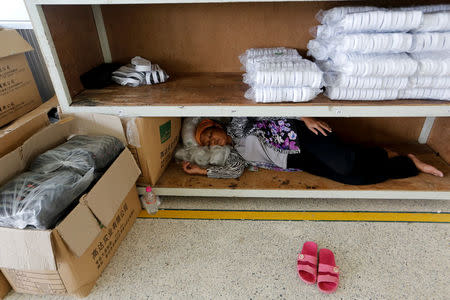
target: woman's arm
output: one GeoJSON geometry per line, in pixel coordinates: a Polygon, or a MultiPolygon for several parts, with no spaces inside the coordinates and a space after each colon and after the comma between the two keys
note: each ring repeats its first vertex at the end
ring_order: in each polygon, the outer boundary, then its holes
{"type": "Polygon", "coordinates": [[[330,126],[326,123],[320,120],[310,117],[301,117],[300,120],[304,122],[308,129],[317,135],[318,135],[319,131],[325,136],[327,136],[326,131],[331,132],[332,132],[332,130],[330,126]]]}
{"type": "Polygon", "coordinates": [[[190,163],[188,162],[183,162],[183,170],[187,173],[193,175],[205,175],[211,178],[237,178],[241,176],[245,169],[246,163],[238,153],[232,150],[224,165],[225,166],[212,166],[206,169],[190,163]]]}

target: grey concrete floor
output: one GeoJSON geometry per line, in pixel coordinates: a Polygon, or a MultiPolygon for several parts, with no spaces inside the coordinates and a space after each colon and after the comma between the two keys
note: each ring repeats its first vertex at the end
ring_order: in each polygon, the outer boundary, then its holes
{"type": "MultiPolygon", "coordinates": [[[[450,224],[420,223],[321,222],[289,221],[239,221],[139,219],[100,278],[88,299],[325,299],[450,299],[450,224]],[[320,246],[334,250],[337,263],[341,270],[341,280],[339,290],[334,295],[324,295],[314,286],[308,286],[299,280],[296,269],[296,256],[303,242],[315,240],[320,246]]],[[[252,199],[220,199],[169,197],[163,199],[163,207],[170,208],[316,210],[422,211],[450,211],[450,201],[370,200],[252,199]]],[[[13,293],[6,299],[70,299],[71,297],[48,296],[42,297],[13,293]]]]}

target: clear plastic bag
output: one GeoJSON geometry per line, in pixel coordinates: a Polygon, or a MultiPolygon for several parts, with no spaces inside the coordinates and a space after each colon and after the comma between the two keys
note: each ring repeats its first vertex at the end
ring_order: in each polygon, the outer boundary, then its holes
{"type": "Polygon", "coordinates": [[[421,24],[417,30],[414,31],[419,32],[433,32],[450,31],[450,13],[448,10],[447,12],[427,13],[426,12],[423,16],[423,20],[421,24]]]}
{"type": "Polygon", "coordinates": [[[371,34],[367,33],[358,33],[356,34],[349,34],[338,36],[332,39],[325,40],[319,39],[312,40],[308,42],[308,54],[319,60],[326,60],[340,53],[378,54],[387,54],[408,52],[412,48],[413,42],[413,37],[411,34],[403,33],[375,33],[371,34]]]}
{"type": "Polygon", "coordinates": [[[244,74],[244,82],[254,87],[259,87],[263,86],[268,87],[297,87],[306,86],[314,88],[319,88],[323,86],[322,72],[320,70],[316,72],[308,71],[303,71],[299,70],[295,71],[290,71],[287,70],[283,71],[260,71],[248,73],[244,74]]]}
{"type": "Polygon", "coordinates": [[[314,88],[306,87],[284,88],[260,87],[251,87],[245,94],[245,98],[258,102],[262,103],[283,102],[306,102],[311,100],[317,96],[322,90],[314,88]]]}
{"type": "Polygon", "coordinates": [[[369,76],[374,77],[387,76],[394,77],[392,76],[406,77],[415,74],[418,68],[418,62],[405,53],[393,54],[367,54],[345,53],[339,53],[327,61],[317,62],[324,72],[341,72],[350,76],[369,76]]]}
{"type": "Polygon", "coordinates": [[[343,74],[335,73],[326,73],[324,77],[325,82],[327,86],[331,86],[343,88],[360,89],[400,89],[407,88],[408,84],[408,77],[370,77],[348,76],[343,74]]]}
{"type": "Polygon", "coordinates": [[[413,35],[413,42],[411,48],[408,52],[414,53],[415,52],[439,51],[450,51],[450,32],[442,32],[444,33],[436,32],[428,32],[424,33],[418,33],[413,35]]]}
{"type": "Polygon", "coordinates": [[[62,170],[45,174],[30,172],[23,173],[17,176],[0,188],[0,226],[17,228],[22,229],[30,226],[40,229],[51,229],[61,217],[65,215],[73,203],[89,186],[94,179],[93,174],[94,170],[92,169],[83,175],[69,170],[62,170]]]}
{"type": "Polygon", "coordinates": [[[322,39],[328,39],[340,34],[377,32],[380,33],[407,32],[412,30],[416,30],[421,26],[423,15],[422,11],[369,11],[367,12],[353,13],[345,15],[341,20],[332,25],[319,25],[315,30],[315,36],[322,39]]]}
{"type": "Polygon", "coordinates": [[[402,99],[420,99],[441,100],[450,101],[450,89],[448,88],[439,89],[437,88],[410,88],[412,89],[408,89],[400,90],[399,94],[399,98],[402,99]]]}
{"type": "Polygon", "coordinates": [[[450,4],[443,4],[441,5],[427,5],[415,6],[403,7],[398,10],[401,10],[406,11],[415,10],[419,10],[425,13],[430,13],[442,11],[449,11],[450,9],[450,4]]]}
{"type": "Polygon", "coordinates": [[[200,146],[180,147],[176,149],[175,154],[175,158],[182,161],[186,161],[191,162],[200,166],[201,167],[206,167],[210,165],[223,166],[228,158],[231,152],[231,147],[227,145],[225,146],[213,146],[209,147],[205,146],[200,146]]]}
{"type": "Polygon", "coordinates": [[[63,144],[40,155],[31,163],[30,171],[41,173],[48,173],[63,169],[69,169],[77,172],[83,175],[92,168],[98,172],[109,166],[121,152],[124,148],[123,143],[118,139],[112,136],[95,136],[77,135],[72,138],[63,144]]]}
{"type": "Polygon", "coordinates": [[[323,10],[319,11],[315,18],[321,23],[330,25],[334,24],[340,21],[344,18],[349,14],[373,11],[382,11],[386,9],[377,7],[369,6],[343,6],[341,7],[337,7],[327,10],[323,11],[323,10]]]}
{"type": "Polygon", "coordinates": [[[362,100],[390,100],[397,99],[398,97],[399,90],[395,89],[351,89],[336,87],[327,87],[326,90],[325,95],[329,98],[333,100],[357,100],[355,101],[362,100]]]}
{"type": "Polygon", "coordinates": [[[414,53],[410,54],[411,58],[418,62],[418,68],[416,74],[418,76],[450,76],[450,51],[444,51],[442,52],[422,52],[414,53]]]}
{"type": "Polygon", "coordinates": [[[450,89],[450,76],[439,76],[441,77],[433,76],[413,76],[409,78],[409,86],[413,88],[437,88],[450,89]]]}

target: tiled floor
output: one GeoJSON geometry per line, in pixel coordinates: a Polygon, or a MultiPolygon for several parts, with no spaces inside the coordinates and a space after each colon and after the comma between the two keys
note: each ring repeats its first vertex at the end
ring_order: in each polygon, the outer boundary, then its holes
{"type": "MultiPolygon", "coordinates": [[[[293,221],[244,221],[139,219],[87,299],[324,299],[444,299],[448,299],[450,271],[450,223],[420,223],[328,222],[293,221]],[[314,240],[322,247],[326,247],[334,251],[341,270],[341,280],[340,287],[336,294],[329,296],[322,295],[315,286],[308,286],[299,280],[296,271],[296,256],[302,243],[308,240],[314,240]]],[[[450,201],[329,200],[287,199],[200,199],[178,197],[162,199],[164,208],[317,210],[413,211],[450,212],[450,201]]],[[[34,297],[12,293],[7,299],[66,299],[66,297],[34,297]]]]}

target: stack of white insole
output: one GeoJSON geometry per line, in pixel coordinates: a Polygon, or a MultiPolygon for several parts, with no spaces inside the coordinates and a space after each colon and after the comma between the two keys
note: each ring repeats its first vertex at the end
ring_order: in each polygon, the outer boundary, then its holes
{"type": "Polygon", "coordinates": [[[315,63],[302,58],[295,49],[279,47],[280,48],[267,48],[249,49],[239,58],[246,72],[244,75],[244,82],[251,86],[244,96],[257,102],[267,103],[280,102],[305,102],[311,100],[321,92],[320,88],[323,84],[322,72],[315,63]]]}
{"type": "Polygon", "coordinates": [[[396,9],[388,9],[373,7],[337,7],[319,14],[318,19],[322,24],[315,28],[316,38],[308,43],[309,54],[316,58],[318,64],[325,73],[324,78],[327,97],[336,100],[383,100],[403,98],[437,99],[450,100],[449,70],[447,63],[450,56],[450,4],[396,9]]]}
{"type": "Polygon", "coordinates": [[[149,61],[139,56],[135,56],[131,61],[131,64],[126,65],[121,67],[117,70],[112,73],[112,80],[117,83],[121,85],[126,85],[134,87],[142,85],[148,85],[166,82],[169,77],[166,72],[162,69],[157,64],[153,64],[149,61]]]}

